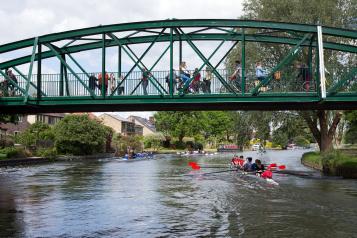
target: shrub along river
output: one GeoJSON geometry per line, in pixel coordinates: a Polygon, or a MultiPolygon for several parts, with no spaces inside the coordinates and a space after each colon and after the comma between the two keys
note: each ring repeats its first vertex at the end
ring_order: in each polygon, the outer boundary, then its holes
{"type": "Polygon", "coordinates": [[[300,176],[274,173],[273,179],[280,185],[270,184],[261,179],[235,172],[227,172],[208,174],[203,173],[225,170],[233,154],[220,154],[212,156],[182,157],[170,155],[157,155],[154,160],[123,162],[113,159],[107,159],[70,162],[62,162],[24,167],[16,167],[0,168],[0,237],[326,237],[357,237],[357,180],[345,180],[338,178],[323,177],[299,163],[303,150],[293,151],[269,151],[263,154],[245,151],[244,155],[262,159],[266,163],[274,162],[286,165],[287,173],[291,170],[299,171],[300,176]],[[195,161],[203,167],[200,171],[194,171],[186,164],[190,161],[195,161]]]}

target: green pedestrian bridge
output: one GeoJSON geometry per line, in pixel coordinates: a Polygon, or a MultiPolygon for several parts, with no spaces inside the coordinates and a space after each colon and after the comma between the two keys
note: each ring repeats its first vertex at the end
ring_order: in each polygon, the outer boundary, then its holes
{"type": "Polygon", "coordinates": [[[167,19],[169,20],[137,22],[99,26],[50,34],[6,44],[0,46],[0,113],[17,113],[115,111],[192,110],[292,110],[357,109],[357,31],[323,26],[264,21],[217,19],[167,19]],[[232,52],[239,57],[241,72],[236,78],[231,78],[234,68],[228,64],[227,58],[232,52]],[[188,70],[192,70],[185,84],[180,83],[179,62],[187,62],[188,70]],[[254,61],[261,61],[266,71],[264,78],[257,80],[254,61]],[[256,51],[262,51],[266,57],[258,59],[254,58],[256,51]],[[142,78],[143,72],[147,72],[147,88],[145,88],[142,78]]]}

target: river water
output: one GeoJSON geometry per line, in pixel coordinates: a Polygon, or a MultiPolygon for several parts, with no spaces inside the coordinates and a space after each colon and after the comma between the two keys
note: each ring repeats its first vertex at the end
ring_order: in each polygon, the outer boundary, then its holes
{"type": "Polygon", "coordinates": [[[245,151],[244,155],[262,159],[267,163],[285,164],[288,170],[303,171],[303,176],[280,174],[273,174],[278,186],[252,176],[246,176],[236,172],[206,173],[225,170],[231,158],[230,154],[196,157],[158,156],[153,160],[126,162],[111,159],[71,162],[64,162],[24,167],[0,168],[0,237],[357,237],[357,180],[345,180],[338,178],[326,178],[300,164],[300,156],[305,151],[269,151],[264,154],[245,151]],[[186,165],[190,161],[197,161],[203,168],[199,171],[194,171],[186,165]]]}

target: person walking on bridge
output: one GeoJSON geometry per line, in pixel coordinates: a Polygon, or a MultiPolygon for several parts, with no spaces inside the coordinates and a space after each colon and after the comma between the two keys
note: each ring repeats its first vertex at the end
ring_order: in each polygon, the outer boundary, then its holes
{"type": "Polygon", "coordinates": [[[147,90],[148,83],[149,79],[150,73],[147,68],[144,67],[142,75],[142,79],[141,84],[142,82],[143,91],[144,95],[148,95],[147,90]]]}

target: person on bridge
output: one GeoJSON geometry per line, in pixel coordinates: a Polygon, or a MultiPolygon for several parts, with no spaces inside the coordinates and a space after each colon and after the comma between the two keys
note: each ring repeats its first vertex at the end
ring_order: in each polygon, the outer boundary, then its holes
{"type": "Polygon", "coordinates": [[[192,86],[194,93],[199,93],[200,82],[201,76],[200,71],[199,73],[198,68],[195,68],[195,70],[193,74],[194,78],[192,84],[192,86]]]}
{"type": "Polygon", "coordinates": [[[93,75],[95,74],[91,74],[89,78],[89,83],[88,81],[89,87],[90,89],[94,91],[98,85],[97,83],[98,79],[93,75]]]}
{"type": "Polygon", "coordinates": [[[144,67],[142,75],[142,79],[141,84],[142,82],[143,91],[144,95],[148,95],[147,90],[148,83],[149,79],[150,73],[146,67],[144,67]]]}
{"type": "Polygon", "coordinates": [[[180,76],[184,87],[185,86],[187,85],[187,84],[190,80],[190,74],[188,70],[187,71],[187,67],[186,62],[182,61],[184,62],[181,62],[179,70],[180,76]]]}
{"type": "Polygon", "coordinates": [[[9,82],[7,84],[10,89],[10,96],[14,96],[16,91],[16,84],[18,84],[18,81],[15,75],[13,74],[11,69],[8,69],[6,72],[6,73],[11,80],[11,82],[9,79],[9,82]]]}
{"type": "MultiPolygon", "coordinates": [[[[298,73],[297,76],[297,82],[299,85],[303,85],[303,89],[304,89],[308,92],[310,89],[310,74],[309,69],[306,64],[302,63],[301,64],[297,64],[298,73]]],[[[301,88],[300,86],[299,88],[301,88]]]]}
{"type": "Polygon", "coordinates": [[[239,83],[239,81],[242,77],[242,68],[241,63],[238,59],[236,62],[235,60],[235,69],[231,76],[230,77],[229,76],[230,80],[234,81],[238,81],[239,83]]]}
{"type": "Polygon", "coordinates": [[[116,84],[116,79],[113,72],[112,74],[111,72],[110,77],[110,85],[111,93],[113,93],[117,85],[116,84]]]}
{"type": "MultiPolygon", "coordinates": [[[[104,87],[105,93],[104,92],[105,96],[107,94],[108,84],[109,77],[108,73],[105,73],[105,83],[104,87]]],[[[102,73],[99,73],[98,78],[98,83],[99,89],[101,92],[102,88],[102,73]]]]}
{"type": "MultiPolygon", "coordinates": [[[[256,73],[257,81],[255,83],[256,87],[260,83],[264,81],[266,77],[266,71],[263,69],[262,64],[259,60],[256,64],[256,73]]],[[[263,86],[262,88],[261,86],[261,91],[264,92],[267,90],[265,86],[263,86]]]]}
{"type": "MultiPolygon", "coordinates": [[[[175,70],[173,69],[172,68],[173,76],[173,92],[175,92],[176,87],[177,83],[177,79],[178,77],[175,70]]],[[[167,76],[165,77],[165,81],[167,84],[170,92],[170,71],[167,76]]]]}
{"type": "Polygon", "coordinates": [[[211,68],[208,66],[207,65],[205,72],[205,77],[203,79],[204,84],[205,82],[205,86],[203,92],[205,93],[209,93],[210,95],[211,91],[211,85],[212,79],[213,77],[211,68]]]}

